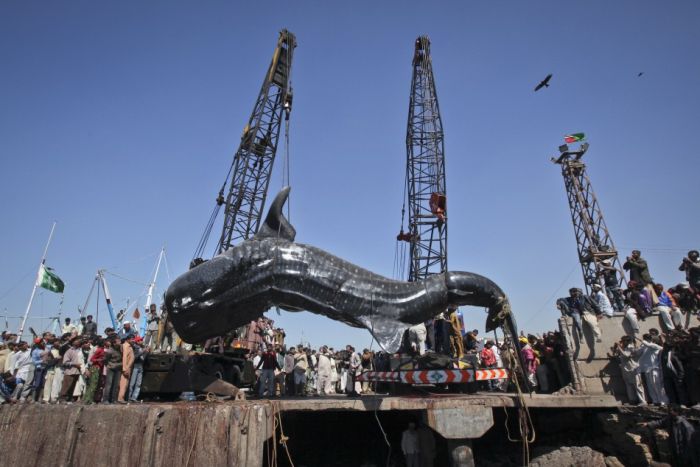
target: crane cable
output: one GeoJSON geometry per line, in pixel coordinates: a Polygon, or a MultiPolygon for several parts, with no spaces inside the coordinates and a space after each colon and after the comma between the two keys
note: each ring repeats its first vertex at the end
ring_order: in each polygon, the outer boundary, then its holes
{"type": "Polygon", "coordinates": [[[225,202],[223,196],[235,163],[235,156],[234,156],[225,179],[222,185],[214,207],[193,255],[192,259],[203,257],[202,256],[210,237],[211,232],[216,220],[221,207],[225,202]]]}
{"type": "MultiPolygon", "coordinates": [[[[291,64],[290,53],[293,53],[292,44],[288,43],[287,44],[286,62],[285,60],[287,82],[284,91],[285,92],[282,103],[285,114],[285,138],[284,142],[285,148],[283,163],[282,178],[282,187],[289,186],[290,184],[290,147],[289,138],[290,130],[289,118],[292,108],[292,102],[288,99],[292,94],[291,64]],[[288,104],[288,108],[284,107],[288,104]]],[[[291,199],[288,197],[286,204],[287,210],[287,220],[291,222],[291,199]]]]}

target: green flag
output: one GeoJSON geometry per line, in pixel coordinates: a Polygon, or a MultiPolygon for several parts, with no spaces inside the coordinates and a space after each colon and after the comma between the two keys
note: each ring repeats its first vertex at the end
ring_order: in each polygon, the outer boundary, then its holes
{"type": "Polygon", "coordinates": [[[572,143],[576,142],[581,141],[586,138],[584,133],[573,133],[575,134],[565,135],[564,139],[566,143],[572,143]]]}
{"type": "Polygon", "coordinates": [[[55,274],[51,268],[47,268],[42,263],[41,267],[41,271],[38,285],[43,288],[53,292],[60,293],[64,292],[64,282],[55,274]]]}

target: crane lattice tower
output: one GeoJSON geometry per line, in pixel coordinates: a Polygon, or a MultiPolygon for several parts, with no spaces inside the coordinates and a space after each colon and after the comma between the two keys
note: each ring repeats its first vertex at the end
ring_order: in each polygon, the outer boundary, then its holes
{"type": "Polygon", "coordinates": [[[410,242],[409,280],[412,281],[424,278],[432,274],[441,273],[447,270],[447,227],[444,137],[433,73],[430,51],[430,40],[426,35],[416,39],[413,60],[413,70],[406,139],[407,155],[407,173],[406,177],[409,211],[409,232],[400,234],[400,239],[410,242]]]}
{"type": "Polygon", "coordinates": [[[296,45],[295,35],[285,29],[280,32],[276,48],[249,121],[245,127],[230,171],[231,181],[227,197],[223,198],[223,187],[216,202],[225,206],[225,215],[222,233],[217,246],[218,253],[225,250],[237,241],[248,239],[257,232],[264,207],[283,120],[288,120],[292,102],[291,71],[293,52],[296,45]]]}
{"type": "Polygon", "coordinates": [[[615,270],[617,279],[617,287],[622,288],[626,283],[617,252],[604,219],[600,206],[586,171],[586,167],[581,159],[589,147],[589,143],[582,143],[578,150],[572,150],[566,145],[560,146],[560,157],[552,158],[552,162],[560,165],[567,195],[585,286],[588,294],[593,283],[604,286],[603,277],[606,271],[615,270]]]}

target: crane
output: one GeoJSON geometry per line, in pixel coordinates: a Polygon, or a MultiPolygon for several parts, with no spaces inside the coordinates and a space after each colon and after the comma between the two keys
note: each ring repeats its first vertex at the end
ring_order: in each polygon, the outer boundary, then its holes
{"type": "Polygon", "coordinates": [[[565,144],[559,147],[560,155],[551,159],[553,163],[560,165],[568,200],[576,240],[579,260],[587,293],[593,284],[599,284],[604,287],[614,308],[618,311],[622,311],[623,304],[621,288],[627,283],[611,236],[605,222],[601,208],[586,171],[586,166],[581,160],[589,147],[588,142],[583,142],[574,150],[565,144]]]}
{"type": "Polygon", "coordinates": [[[442,273],[447,270],[447,226],[444,137],[433,73],[430,52],[430,40],[427,35],[416,38],[412,64],[413,70],[407,127],[406,146],[407,150],[406,183],[408,206],[408,232],[403,232],[403,221],[397,240],[409,242],[409,253],[408,280],[413,281],[422,279],[432,274],[442,273]]]}
{"type": "Polygon", "coordinates": [[[292,104],[291,69],[293,54],[296,44],[295,35],[284,28],[279,34],[278,40],[268,69],[248,123],[244,127],[239,147],[235,154],[227,176],[219,192],[214,209],[193,257],[191,266],[199,264],[220,208],[224,206],[224,215],[223,228],[215,250],[215,255],[229,248],[236,242],[250,238],[257,232],[264,207],[278,144],[281,127],[285,124],[287,130],[292,104]],[[228,194],[224,195],[229,179],[228,194]]]}

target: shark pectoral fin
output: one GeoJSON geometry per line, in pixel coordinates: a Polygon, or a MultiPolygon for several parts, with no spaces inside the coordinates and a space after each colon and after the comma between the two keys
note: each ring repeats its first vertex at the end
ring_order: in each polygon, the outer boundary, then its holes
{"type": "Polygon", "coordinates": [[[270,206],[268,213],[263,224],[254,238],[259,239],[267,237],[280,238],[291,241],[295,240],[296,231],[283,214],[282,209],[287,200],[290,191],[290,187],[286,186],[278,193],[270,206]]]}
{"type": "Polygon", "coordinates": [[[395,319],[373,315],[374,316],[361,316],[358,318],[365,328],[367,328],[377,341],[381,348],[388,353],[394,353],[399,350],[404,332],[410,326],[395,319]]]}

